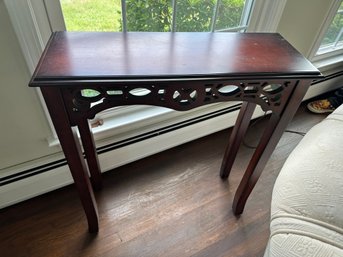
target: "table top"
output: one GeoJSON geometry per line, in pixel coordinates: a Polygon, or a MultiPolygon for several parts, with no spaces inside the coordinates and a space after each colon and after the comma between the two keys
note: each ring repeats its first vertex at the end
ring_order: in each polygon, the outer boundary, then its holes
{"type": "Polygon", "coordinates": [[[115,81],[161,79],[212,78],[257,77],[261,76],[274,77],[301,77],[316,78],[320,76],[320,72],[279,34],[275,33],[238,33],[176,32],[172,33],[158,32],[54,32],[51,37],[42,56],[30,83],[30,86],[40,86],[44,84],[61,85],[75,81],[92,81],[111,80],[115,81]]]}

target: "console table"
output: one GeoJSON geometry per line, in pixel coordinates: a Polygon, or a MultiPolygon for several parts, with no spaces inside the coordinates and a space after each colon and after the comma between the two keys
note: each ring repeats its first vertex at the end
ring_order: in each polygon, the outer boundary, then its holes
{"type": "Polygon", "coordinates": [[[282,37],[275,33],[172,33],[146,32],[119,33],[111,32],[54,32],[51,37],[30,82],[30,87],[40,87],[61,145],[69,166],[87,218],[90,233],[98,231],[98,214],[93,189],[101,189],[101,175],[95,145],[88,121],[99,112],[116,106],[140,104],[166,107],[181,111],[185,111],[203,105],[226,101],[243,101],[242,106],[228,144],[223,160],[220,175],[224,179],[228,177],[239,147],[257,104],[265,111],[270,111],[271,115],[265,130],[239,185],[233,201],[233,210],[236,215],[242,214],[246,201],[287,125],[294,115],[310,84],[313,80],[321,77],[320,72],[282,37]],[[73,129],[74,125],[78,128],[85,156],[84,158],[78,138],[73,129]],[[93,95],[86,94],[84,89],[93,90],[93,95]]]}

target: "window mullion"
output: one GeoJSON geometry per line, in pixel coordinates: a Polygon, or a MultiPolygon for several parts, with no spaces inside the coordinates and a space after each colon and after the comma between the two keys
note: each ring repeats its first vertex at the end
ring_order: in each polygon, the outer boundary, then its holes
{"type": "Polygon", "coordinates": [[[249,20],[250,15],[252,8],[252,7],[254,0],[246,0],[242,14],[239,27],[242,27],[247,25],[249,20]]]}
{"type": "Polygon", "coordinates": [[[127,32],[127,24],[126,9],[126,0],[121,0],[121,4],[122,16],[122,30],[123,32],[127,32]]]}
{"type": "Polygon", "coordinates": [[[176,31],[176,18],[177,4],[177,0],[173,0],[172,3],[172,26],[171,31],[174,32],[176,31]]]}
{"type": "Polygon", "coordinates": [[[216,3],[215,7],[214,8],[212,19],[211,28],[211,32],[214,32],[215,31],[215,27],[218,14],[219,7],[220,3],[220,0],[217,0],[216,3]]]}
{"type": "Polygon", "coordinates": [[[334,47],[338,47],[337,46],[341,37],[343,33],[343,28],[341,28],[336,38],[334,43],[334,47]]]}

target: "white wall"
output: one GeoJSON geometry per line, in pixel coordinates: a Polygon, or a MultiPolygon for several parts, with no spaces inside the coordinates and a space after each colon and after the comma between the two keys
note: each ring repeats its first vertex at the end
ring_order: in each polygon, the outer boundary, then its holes
{"type": "Polygon", "coordinates": [[[331,5],[335,0],[288,0],[281,18],[277,31],[282,35],[305,56],[308,57],[309,52],[314,42],[318,35],[319,31],[324,19],[325,19],[331,5]]]}
{"type": "Polygon", "coordinates": [[[3,0],[0,0],[0,85],[1,89],[0,98],[0,115],[1,119],[0,124],[0,177],[3,169],[51,154],[59,151],[59,149],[48,147],[46,139],[50,132],[37,95],[34,89],[28,87],[28,83],[30,79],[30,75],[7,12],[3,0]]]}

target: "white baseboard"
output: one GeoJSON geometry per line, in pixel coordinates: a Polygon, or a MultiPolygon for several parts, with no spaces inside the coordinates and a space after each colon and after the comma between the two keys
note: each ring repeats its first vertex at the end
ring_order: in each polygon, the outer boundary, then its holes
{"type": "MultiPolygon", "coordinates": [[[[238,111],[234,111],[227,114],[221,115],[214,118],[178,129],[168,133],[157,136],[107,152],[99,155],[99,159],[102,171],[106,171],[154,154],[185,143],[202,137],[233,126],[238,113],[238,111]]],[[[61,167],[5,185],[0,187],[0,209],[45,193],[62,187],[70,184],[73,182],[67,165],[61,167]]],[[[308,99],[341,86],[342,78],[337,78],[329,83],[320,83],[312,86],[306,95],[304,99],[308,99]]],[[[258,107],[254,114],[254,118],[262,115],[265,113],[258,107]]]]}

